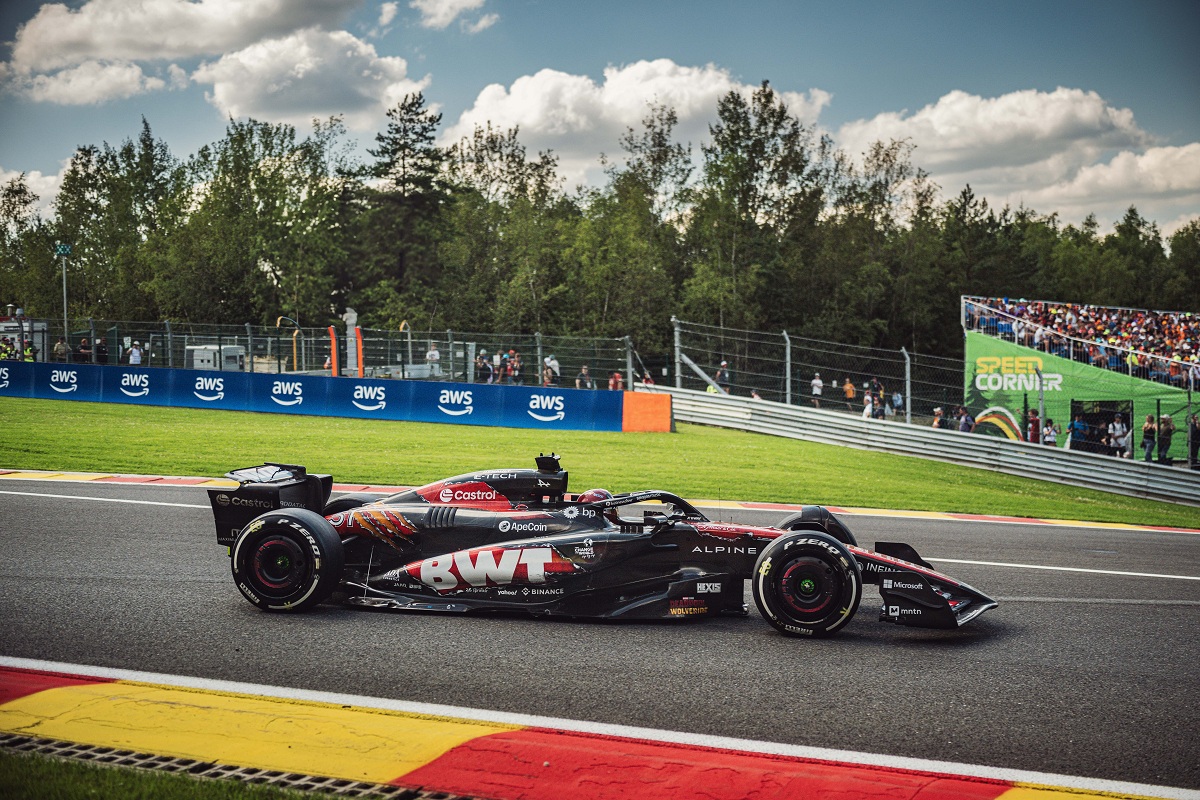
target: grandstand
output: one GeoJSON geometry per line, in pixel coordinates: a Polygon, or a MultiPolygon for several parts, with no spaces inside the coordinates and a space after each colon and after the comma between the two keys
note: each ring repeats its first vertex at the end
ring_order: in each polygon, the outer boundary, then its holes
{"type": "Polygon", "coordinates": [[[1166,415],[1177,431],[1168,450],[1170,459],[1186,458],[1187,420],[1194,411],[1193,394],[1200,386],[1200,313],[1183,311],[1160,311],[1045,301],[963,296],[960,316],[966,339],[964,388],[968,404],[982,424],[994,426],[1010,438],[1028,440],[1031,434],[1027,421],[1032,408],[1064,429],[1071,420],[1081,417],[1089,428],[1085,440],[1073,444],[1083,450],[1114,450],[1106,438],[1107,426],[1117,415],[1135,432],[1124,448],[1127,457],[1142,457],[1140,427],[1148,415],[1159,424],[1166,415]]]}

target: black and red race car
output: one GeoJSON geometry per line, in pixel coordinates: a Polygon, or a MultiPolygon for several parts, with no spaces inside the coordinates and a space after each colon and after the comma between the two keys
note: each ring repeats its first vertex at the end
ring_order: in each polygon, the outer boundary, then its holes
{"type": "Polygon", "coordinates": [[[907,544],[878,542],[874,552],[859,547],[852,533],[825,508],[808,505],[773,528],[714,522],[676,494],[656,490],[614,495],[600,489],[573,495],[567,492],[568,475],[554,455],[536,458],[536,469],[502,469],[468,473],[384,497],[354,494],[330,500],[332,476],[310,474],[300,465],[266,464],[230,472],[237,489],[209,489],[219,543],[229,547],[234,580],[245,598],[268,611],[302,611],[335,596],[345,604],[361,608],[437,612],[522,611],[539,615],[615,619],[678,619],[721,614],[748,615],[743,583],[750,579],[755,603],[765,619],[785,635],[831,636],[848,623],[860,604],[863,582],[878,584],[882,600],[879,621],[909,626],[956,629],[998,603],[964,583],[937,572],[907,544]],[[620,516],[624,507],[649,505],[637,517],[620,516]]]}

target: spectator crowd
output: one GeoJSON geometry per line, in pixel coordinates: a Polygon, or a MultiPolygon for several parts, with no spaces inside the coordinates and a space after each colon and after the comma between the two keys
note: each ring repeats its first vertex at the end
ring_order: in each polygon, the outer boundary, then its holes
{"type": "Polygon", "coordinates": [[[1185,387],[1190,377],[1200,384],[1200,313],[1147,310],[1006,298],[967,298],[966,305],[968,327],[1038,350],[1098,367],[1126,372],[1145,379],[1185,387]]]}

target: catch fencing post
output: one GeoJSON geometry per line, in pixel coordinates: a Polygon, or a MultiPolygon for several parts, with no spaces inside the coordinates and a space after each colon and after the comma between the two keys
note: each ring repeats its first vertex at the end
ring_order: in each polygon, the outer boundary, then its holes
{"type": "Polygon", "coordinates": [[[682,389],[681,354],[681,345],[680,322],[673,314],[671,320],[674,330],[674,355],[675,377],[675,388],[682,389]]]}
{"type": "Polygon", "coordinates": [[[1037,444],[1042,444],[1044,439],[1045,421],[1044,393],[1043,384],[1043,375],[1040,368],[1035,367],[1035,371],[1038,383],[1038,413],[1039,423],[1037,444]]]}
{"type": "Polygon", "coordinates": [[[223,371],[224,367],[223,348],[223,337],[218,328],[217,339],[218,352],[216,358],[218,366],[217,367],[218,371],[223,371]]]}
{"type": "Polygon", "coordinates": [[[245,325],[248,341],[247,351],[248,357],[249,372],[254,372],[254,363],[253,340],[251,324],[247,322],[245,325]]]}
{"type": "Polygon", "coordinates": [[[911,369],[911,360],[909,355],[903,346],[901,352],[905,360],[905,416],[906,424],[911,424],[911,402],[912,392],[911,369]]]}
{"type": "Polygon", "coordinates": [[[631,337],[627,335],[623,338],[625,345],[626,364],[627,380],[626,385],[631,392],[634,387],[634,381],[632,357],[632,344],[631,337]]]}
{"type": "Polygon", "coordinates": [[[454,356],[454,338],[452,330],[447,329],[447,352],[449,363],[449,376],[450,380],[453,380],[455,367],[454,356]]]}
{"type": "Polygon", "coordinates": [[[785,343],[785,403],[790,406],[792,402],[792,371],[791,344],[790,337],[785,329],[782,333],[785,343]]]}
{"type": "Polygon", "coordinates": [[[169,319],[164,321],[166,332],[166,336],[168,356],[168,368],[174,368],[173,357],[173,335],[169,319]]]}
{"type": "Polygon", "coordinates": [[[539,386],[542,382],[543,372],[545,368],[544,360],[542,335],[539,331],[534,334],[536,346],[537,370],[537,378],[536,382],[539,386]]]}
{"type": "Polygon", "coordinates": [[[91,353],[91,363],[96,364],[96,344],[97,342],[95,320],[89,317],[88,322],[90,335],[91,353]]]}

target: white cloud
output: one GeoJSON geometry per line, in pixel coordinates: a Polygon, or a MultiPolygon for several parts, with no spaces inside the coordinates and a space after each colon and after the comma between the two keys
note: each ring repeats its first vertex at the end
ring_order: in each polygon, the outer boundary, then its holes
{"type": "Polygon", "coordinates": [[[421,12],[421,23],[423,27],[441,30],[446,28],[460,15],[470,11],[478,10],[485,4],[486,0],[412,0],[408,6],[421,12]]]}
{"type": "Polygon", "coordinates": [[[476,34],[494,25],[500,19],[498,14],[493,13],[482,16],[479,20],[474,23],[468,23],[465,19],[462,23],[462,27],[465,32],[472,35],[476,34]]]}
{"type": "Polygon", "coordinates": [[[35,16],[19,28],[12,50],[12,68],[22,72],[46,72],[91,61],[127,61],[186,58],[220,53],[246,46],[261,39],[278,37],[302,28],[334,24],[363,0],[143,0],[90,0],[76,10],[58,2],[42,5],[35,16]]]}
{"type": "Polygon", "coordinates": [[[1200,142],[1182,146],[1153,147],[1142,153],[1122,151],[1109,160],[1087,165],[1072,173],[1069,177],[1034,188],[997,186],[991,191],[997,200],[1014,205],[1023,204],[1042,213],[1057,212],[1067,221],[1080,221],[1089,213],[1095,213],[1103,224],[1118,221],[1131,204],[1147,219],[1165,221],[1160,227],[1166,236],[1199,215],[1194,210],[1200,207],[1200,142]]]}
{"type": "Polygon", "coordinates": [[[988,99],[956,90],[914,113],[889,112],[843,125],[834,137],[839,147],[857,156],[875,140],[908,139],[915,145],[914,164],[927,170],[946,196],[956,195],[967,183],[994,207],[1023,205],[1042,214],[1058,213],[1063,222],[1077,223],[1093,212],[1104,230],[1120,219],[1131,204],[1147,219],[1174,220],[1161,228],[1168,234],[1187,222],[1200,203],[1200,142],[1178,146],[1156,146],[1153,137],[1139,127],[1131,110],[1112,107],[1098,93],[1060,87],[1052,92],[1023,90],[988,99]]]}
{"type": "Polygon", "coordinates": [[[874,140],[909,139],[918,146],[918,161],[930,171],[959,173],[977,169],[1026,166],[1054,158],[1065,159],[1077,165],[1090,162],[1103,150],[1124,147],[1138,147],[1150,144],[1150,137],[1136,125],[1131,110],[1111,108],[1097,93],[1061,87],[1050,93],[1027,89],[988,99],[955,90],[913,114],[889,112],[843,125],[837,133],[838,144],[851,154],[861,154],[874,140]]]}
{"type": "Polygon", "coordinates": [[[249,116],[275,122],[287,122],[303,128],[313,119],[343,113],[348,128],[359,130],[378,130],[387,108],[397,103],[405,94],[422,89],[429,80],[414,81],[407,78],[407,64],[403,58],[379,56],[373,46],[344,31],[330,32],[310,28],[282,38],[257,43],[199,67],[191,76],[194,81],[213,86],[205,96],[222,114],[235,117],[249,116]]]}
{"type": "Polygon", "coordinates": [[[380,28],[390,25],[395,18],[398,12],[398,2],[385,2],[381,4],[379,20],[377,24],[380,28]]]}
{"type": "Polygon", "coordinates": [[[122,99],[147,92],[163,89],[167,84],[160,78],[146,76],[138,65],[126,62],[110,63],[88,61],[73,68],[62,70],[52,75],[35,75],[23,82],[24,94],[36,102],[47,102],[62,105],[80,105],[97,104],[116,99],[122,99]]]}
{"type": "MultiPolygon", "coordinates": [[[[481,91],[474,102],[445,133],[443,141],[449,143],[471,134],[475,126],[488,123],[502,130],[519,125],[523,144],[533,152],[551,148],[559,157],[560,171],[570,186],[596,176],[598,153],[618,154],[620,137],[628,127],[639,129],[651,103],[674,107],[679,120],[675,133],[677,140],[696,144],[707,138],[709,123],[713,121],[718,99],[732,90],[748,95],[757,87],[735,81],[727,71],[710,64],[703,67],[681,66],[666,58],[604,69],[604,81],[547,69],[517,79],[508,87],[493,83],[481,91]]],[[[811,125],[832,96],[816,88],[806,93],[780,93],[791,111],[811,125]]]]}
{"type": "MultiPolygon", "coordinates": [[[[58,174],[46,175],[36,170],[25,172],[25,183],[38,198],[35,207],[38,213],[44,218],[50,218],[53,214],[53,203],[59,191],[69,161],[63,161],[58,174]]],[[[6,184],[11,180],[19,176],[22,172],[0,168],[0,184],[6,184]]]]}

